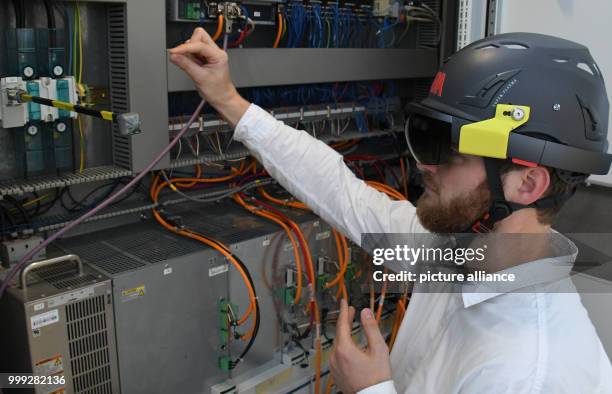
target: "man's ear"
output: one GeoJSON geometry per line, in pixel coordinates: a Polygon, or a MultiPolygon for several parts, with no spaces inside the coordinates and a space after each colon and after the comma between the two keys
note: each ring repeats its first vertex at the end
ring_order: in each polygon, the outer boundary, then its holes
{"type": "Polygon", "coordinates": [[[528,167],[515,170],[508,172],[504,178],[504,190],[507,200],[513,202],[523,205],[528,205],[544,197],[551,183],[550,173],[546,168],[538,166],[539,167],[528,167]]]}

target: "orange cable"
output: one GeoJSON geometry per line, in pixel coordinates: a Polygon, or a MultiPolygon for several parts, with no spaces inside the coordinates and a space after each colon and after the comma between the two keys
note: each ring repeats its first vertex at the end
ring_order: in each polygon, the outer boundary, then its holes
{"type": "Polygon", "coordinates": [[[343,244],[341,239],[342,235],[334,229],[332,230],[335,239],[338,252],[338,256],[340,268],[340,270],[335,278],[329,282],[327,282],[323,287],[327,289],[339,283],[344,277],[346,270],[348,266],[348,262],[345,263],[344,256],[346,255],[343,251],[343,244]]]}
{"type": "MultiPolygon", "coordinates": [[[[198,234],[193,232],[176,228],[172,226],[164,220],[156,209],[152,209],[155,218],[163,227],[172,232],[187,237],[198,240],[203,243],[214,248],[223,254],[236,268],[240,272],[241,276],[247,287],[250,297],[250,305],[239,320],[237,325],[242,325],[248,319],[249,313],[256,310],[255,293],[248,280],[248,277],[234,258],[230,252],[228,247],[217,241],[213,242],[198,234]]],[[[152,201],[157,202],[160,191],[165,187],[168,186],[168,182],[164,182],[158,186],[156,185],[159,178],[156,178],[152,186],[152,201]]],[[[251,333],[252,335],[253,328],[252,327],[251,333]]],[[[247,340],[249,334],[247,334],[247,340]]]]}
{"type": "Polygon", "coordinates": [[[283,20],[281,12],[277,13],[278,19],[278,29],[277,33],[273,46],[273,48],[277,48],[280,42],[282,34],[283,26],[283,20]]]}
{"type": "Polygon", "coordinates": [[[294,303],[296,306],[301,298],[302,284],[302,277],[301,260],[297,243],[294,238],[290,228],[282,221],[270,213],[266,212],[246,203],[237,193],[233,197],[236,202],[253,214],[263,217],[276,223],[283,228],[293,247],[293,250],[297,273],[296,274],[297,278],[296,291],[294,298],[294,303]]]}
{"type": "Polygon", "coordinates": [[[223,27],[224,18],[223,15],[219,15],[218,18],[218,24],[217,29],[215,33],[212,38],[213,41],[215,41],[220,38],[222,33],[223,27]]]}

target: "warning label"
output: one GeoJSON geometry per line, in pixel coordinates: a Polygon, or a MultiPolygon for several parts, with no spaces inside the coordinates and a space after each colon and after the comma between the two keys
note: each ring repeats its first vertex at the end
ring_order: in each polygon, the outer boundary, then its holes
{"type": "Polygon", "coordinates": [[[60,373],[64,371],[63,359],[62,355],[57,355],[57,356],[39,361],[35,364],[34,375],[41,376],[48,376],[60,373]]]}
{"type": "Polygon", "coordinates": [[[121,291],[122,297],[122,301],[128,301],[140,298],[141,297],[145,296],[146,290],[145,285],[142,285],[137,287],[121,291]]]}

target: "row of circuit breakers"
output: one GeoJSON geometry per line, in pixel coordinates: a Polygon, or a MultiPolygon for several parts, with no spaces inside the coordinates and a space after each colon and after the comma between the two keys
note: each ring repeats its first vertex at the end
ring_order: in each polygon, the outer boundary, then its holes
{"type": "MultiPolygon", "coordinates": [[[[235,370],[225,371],[218,363],[232,347],[224,334],[224,305],[231,304],[236,312],[248,304],[248,297],[239,275],[218,252],[170,233],[154,223],[142,222],[74,237],[59,242],[54,250],[47,250],[47,257],[62,256],[26,273],[0,301],[0,314],[5,317],[0,328],[0,341],[4,350],[0,371],[30,371],[37,375],[60,375],[65,377],[65,384],[37,387],[35,393],[268,393],[311,392],[314,377],[314,346],[310,337],[303,339],[297,344],[282,324],[287,321],[300,326],[307,325],[309,318],[286,298],[288,284],[283,273],[293,270],[291,245],[273,225],[247,217],[238,209],[228,204],[220,215],[200,215],[192,210],[190,227],[217,228],[219,238],[232,239],[231,250],[242,260],[251,273],[258,294],[262,318],[258,337],[248,356],[235,370]]],[[[312,215],[307,214],[298,220],[318,265],[318,275],[335,274],[334,260],[336,255],[331,228],[312,215]]],[[[335,330],[334,324],[324,330],[322,380],[328,377],[327,361],[335,330]]],[[[322,310],[338,311],[335,298],[321,294],[319,301],[322,310]]],[[[347,276],[359,264],[358,248],[351,248],[352,261],[347,276]]],[[[349,289],[353,304],[358,303],[361,290],[357,287],[349,289]]],[[[381,327],[390,332],[392,318],[386,315],[381,327]]],[[[359,325],[354,326],[354,339],[362,341],[359,325]]]]}
{"type": "Polygon", "coordinates": [[[77,114],[66,109],[60,109],[31,102],[26,105],[14,105],[6,93],[12,90],[26,92],[33,96],[75,104],[78,98],[77,85],[73,76],[69,76],[65,63],[66,55],[65,35],[63,29],[25,28],[6,30],[6,76],[0,79],[0,126],[13,133],[15,148],[15,159],[19,178],[30,178],[43,175],[68,173],[74,170],[72,127],[77,114]]]}

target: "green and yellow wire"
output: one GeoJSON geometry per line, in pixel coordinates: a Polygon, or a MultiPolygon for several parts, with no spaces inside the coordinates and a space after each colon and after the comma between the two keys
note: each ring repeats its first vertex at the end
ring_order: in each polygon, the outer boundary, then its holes
{"type": "MultiPolygon", "coordinates": [[[[78,55],[76,50],[74,51],[73,68],[73,74],[77,82],[77,86],[79,97],[84,97],[85,88],[82,84],[83,70],[83,40],[80,10],[79,1],[76,1],[74,11],[73,47],[76,48],[78,44],[78,55]]],[[[79,139],[80,137],[79,146],[80,155],[79,164],[79,172],[83,173],[85,166],[85,140],[81,114],[77,114],[77,120],[79,132],[79,139]]]]}

